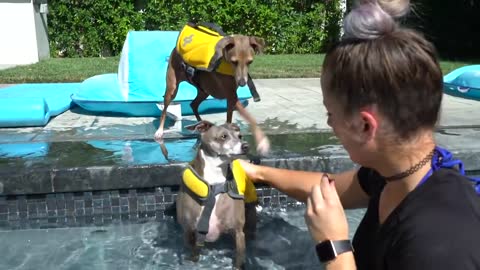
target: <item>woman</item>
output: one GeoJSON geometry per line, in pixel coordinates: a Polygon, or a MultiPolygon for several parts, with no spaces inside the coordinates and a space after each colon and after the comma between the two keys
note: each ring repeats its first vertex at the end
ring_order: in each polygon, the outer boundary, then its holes
{"type": "Polygon", "coordinates": [[[312,236],[318,243],[317,248],[321,261],[325,261],[327,269],[480,269],[480,200],[468,179],[449,167],[453,164],[447,151],[436,146],[433,136],[434,127],[438,121],[442,95],[442,75],[433,46],[415,31],[400,27],[395,20],[409,10],[409,0],[365,0],[348,14],[344,22],[344,39],[326,53],[321,81],[324,103],[328,113],[328,123],[354,162],[360,164],[362,168],[327,176],[315,172],[293,171],[256,165],[241,161],[250,179],[259,182],[264,182],[301,201],[307,202],[306,220],[312,236]],[[354,253],[349,247],[348,227],[343,208],[356,208],[367,207],[367,211],[356,232],[353,242],[354,253]]]}

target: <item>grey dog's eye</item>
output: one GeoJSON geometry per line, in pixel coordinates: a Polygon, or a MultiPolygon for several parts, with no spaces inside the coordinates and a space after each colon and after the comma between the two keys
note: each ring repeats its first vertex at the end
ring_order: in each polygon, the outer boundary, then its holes
{"type": "Polygon", "coordinates": [[[228,136],[225,134],[224,133],[221,137],[222,140],[223,138],[223,140],[227,139],[228,136]]]}
{"type": "Polygon", "coordinates": [[[244,137],[240,134],[239,136],[238,134],[238,138],[241,139],[244,137]]]}

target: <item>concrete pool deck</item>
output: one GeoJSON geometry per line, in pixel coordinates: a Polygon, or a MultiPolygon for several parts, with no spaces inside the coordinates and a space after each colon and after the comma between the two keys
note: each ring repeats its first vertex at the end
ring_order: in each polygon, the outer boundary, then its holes
{"type": "MultiPolygon", "coordinates": [[[[60,192],[66,192],[144,187],[162,184],[169,185],[176,184],[170,175],[179,173],[187,160],[179,159],[173,162],[167,162],[159,157],[158,146],[152,140],[158,124],[158,119],[153,117],[128,117],[101,115],[95,115],[76,107],[52,119],[45,127],[0,128],[0,145],[11,147],[18,145],[34,145],[44,152],[45,157],[36,157],[30,153],[25,158],[0,156],[1,179],[0,184],[0,195],[60,192]],[[148,149],[138,150],[144,152],[156,150],[151,155],[158,156],[141,163],[142,156],[135,161],[125,161],[125,153],[132,152],[132,141],[142,144],[149,143],[148,149]],[[91,145],[85,146],[82,142],[115,142],[122,152],[121,158],[111,147],[102,152],[90,151],[91,145]],[[72,156],[79,156],[71,160],[72,156]]],[[[251,101],[247,108],[255,117],[263,129],[272,139],[272,153],[264,159],[264,163],[282,167],[334,171],[353,166],[343,149],[336,143],[329,141],[331,129],[326,125],[326,112],[323,106],[319,78],[306,79],[259,79],[255,82],[262,100],[258,102],[251,101]],[[319,138],[328,142],[319,142],[323,147],[307,146],[302,148],[297,145],[305,144],[304,140],[314,141],[319,138]]],[[[480,135],[480,117],[476,117],[480,109],[480,102],[444,95],[442,107],[442,117],[435,137],[439,144],[447,148],[464,161],[466,170],[476,173],[480,170],[480,144],[477,139],[480,135]]],[[[172,143],[191,139],[194,135],[180,127],[195,122],[193,116],[186,116],[175,126],[170,127],[166,141],[172,143]]],[[[204,119],[218,123],[225,122],[225,113],[203,115],[204,119]]],[[[234,119],[248,133],[248,127],[235,112],[234,119]]]]}
{"type": "MultiPolygon", "coordinates": [[[[330,130],[326,122],[326,112],[322,104],[323,100],[318,78],[307,78],[305,79],[258,79],[254,81],[262,99],[259,103],[251,101],[247,109],[256,119],[267,134],[314,132],[319,130],[326,131],[330,130]]],[[[22,141],[59,141],[82,140],[86,138],[113,139],[143,138],[148,139],[152,138],[155,131],[158,126],[158,119],[151,117],[125,117],[119,116],[97,115],[85,111],[77,106],[53,118],[43,127],[0,128],[0,136],[4,137],[3,142],[22,141]],[[52,137],[44,138],[41,133],[54,133],[52,137]],[[94,134],[88,134],[87,130],[103,130],[94,134]],[[31,135],[23,138],[26,134],[31,135]]],[[[480,127],[480,117],[476,117],[480,109],[480,102],[451,96],[444,95],[441,120],[439,124],[439,129],[468,129],[480,127]]],[[[225,113],[202,115],[205,120],[220,123],[225,121],[225,113]]],[[[233,121],[242,124],[246,124],[235,112],[233,121]]],[[[183,116],[183,122],[194,122],[195,118],[191,116],[183,116]]]]}

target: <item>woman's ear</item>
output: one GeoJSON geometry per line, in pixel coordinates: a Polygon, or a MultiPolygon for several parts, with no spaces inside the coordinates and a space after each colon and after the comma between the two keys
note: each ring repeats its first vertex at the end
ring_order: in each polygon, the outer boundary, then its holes
{"type": "Polygon", "coordinates": [[[359,134],[361,134],[361,137],[365,142],[373,140],[377,134],[379,121],[378,114],[371,108],[360,109],[360,114],[359,125],[357,126],[359,134]]]}

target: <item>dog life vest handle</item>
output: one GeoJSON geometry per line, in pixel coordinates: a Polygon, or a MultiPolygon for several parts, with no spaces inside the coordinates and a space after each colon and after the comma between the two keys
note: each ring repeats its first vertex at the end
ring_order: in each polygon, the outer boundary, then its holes
{"type": "Polygon", "coordinates": [[[214,23],[208,22],[197,22],[199,23],[190,22],[191,25],[198,28],[198,26],[202,26],[209,29],[213,30],[220,34],[222,36],[226,36],[226,35],[222,28],[218,25],[214,23]]]}

